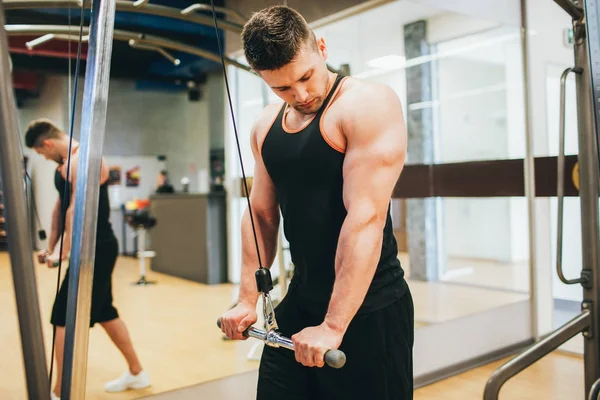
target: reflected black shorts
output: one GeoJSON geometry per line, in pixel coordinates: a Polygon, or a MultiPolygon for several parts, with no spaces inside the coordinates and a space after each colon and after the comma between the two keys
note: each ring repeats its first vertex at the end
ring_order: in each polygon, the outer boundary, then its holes
{"type": "MultiPolygon", "coordinates": [[[[92,327],[97,323],[106,322],[118,318],[119,315],[117,309],[113,306],[112,285],[112,275],[118,255],[118,241],[115,237],[105,240],[99,241],[96,246],[90,318],[90,327],[92,327]]],[[[51,324],[64,327],[66,323],[68,284],[70,273],[68,268],[53,307],[51,317],[51,324]]]]}

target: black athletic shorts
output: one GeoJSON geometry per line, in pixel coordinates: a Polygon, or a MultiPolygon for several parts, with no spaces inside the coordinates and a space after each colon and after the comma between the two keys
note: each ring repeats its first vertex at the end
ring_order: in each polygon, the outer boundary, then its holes
{"type": "MultiPolygon", "coordinates": [[[[357,315],[350,324],[340,347],[345,353],[347,358],[345,366],[340,369],[334,369],[326,365],[322,368],[314,367],[305,367],[296,361],[293,352],[287,349],[265,346],[260,363],[256,400],[413,400],[413,360],[412,355],[414,339],[414,307],[409,289],[401,298],[392,304],[378,311],[357,315]]],[[[308,326],[315,326],[322,323],[323,317],[308,313],[301,308],[295,299],[286,296],[276,310],[276,317],[280,332],[289,337],[308,326]]]]}
{"type": "MultiPolygon", "coordinates": [[[[92,327],[97,323],[106,322],[118,318],[119,315],[117,309],[113,306],[112,285],[112,274],[118,255],[118,240],[114,237],[97,242],[95,254],[95,258],[90,319],[90,327],[92,327]]],[[[53,307],[51,317],[51,324],[63,327],[66,326],[67,300],[68,290],[69,270],[68,268],[53,307]]]]}

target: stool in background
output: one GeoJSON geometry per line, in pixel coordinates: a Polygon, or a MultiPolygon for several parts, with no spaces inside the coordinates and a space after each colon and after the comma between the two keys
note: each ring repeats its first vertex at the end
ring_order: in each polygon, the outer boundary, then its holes
{"type": "Polygon", "coordinates": [[[126,218],[128,223],[134,230],[134,237],[137,237],[138,250],[137,255],[139,262],[140,279],[133,284],[136,285],[147,285],[157,283],[154,281],[148,281],[146,278],[148,261],[153,258],[156,254],[153,250],[146,250],[146,231],[152,228],[156,225],[156,218],[150,216],[149,212],[145,210],[136,210],[127,213],[126,218]]]}

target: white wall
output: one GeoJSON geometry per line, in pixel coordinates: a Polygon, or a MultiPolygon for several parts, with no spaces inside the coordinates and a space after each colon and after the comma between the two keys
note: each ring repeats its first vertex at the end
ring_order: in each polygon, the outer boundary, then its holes
{"type": "Polygon", "coordinates": [[[490,29],[501,27],[500,23],[493,20],[475,19],[471,16],[449,13],[444,13],[428,19],[428,41],[431,43],[437,43],[463,37],[468,41],[468,36],[475,32],[481,32],[490,29]]]}
{"type": "MultiPolygon", "coordinates": [[[[198,190],[197,171],[208,168],[208,150],[210,146],[208,101],[209,97],[204,92],[200,101],[189,101],[186,92],[167,92],[147,90],[136,90],[134,81],[119,81],[113,80],[110,87],[104,148],[104,154],[108,156],[143,156],[166,155],[170,179],[176,190],[181,190],[180,181],[184,176],[190,178],[190,191],[198,190]]],[[[83,98],[82,85],[79,97],[83,98]]]]}
{"type": "Polygon", "coordinates": [[[453,13],[471,17],[475,19],[480,19],[500,22],[506,25],[519,26],[520,12],[520,0],[454,0],[450,1],[446,0],[410,0],[410,1],[435,8],[442,9],[453,13]]]}
{"type": "MultiPolygon", "coordinates": [[[[217,97],[218,85],[212,84],[209,77],[210,89],[205,90],[201,100],[197,102],[190,102],[186,92],[164,92],[144,90],[136,90],[134,82],[112,79],[109,90],[106,128],[103,154],[110,157],[147,156],[167,155],[168,167],[172,182],[177,190],[181,190],[180,180],[184,175],[190,178],[190,191],[198,190],[198,170],[209,168],[209,154],[211,130],[209,108],[213,110],[221,105],[222,97],[217,97]],[[218,106],[210,105],[211,98],[219,102],[218,106]],[[210,98],[209,93],[215,94],[210,98]]],[[[64,77],[53,76],[46,79],[39,99],[28,100],[24,108],[19,110],[22,134],[30,120],[42,117],[50,118],[68,134],[69,130],[68,80],[64,77]]],[[[46,230],[50,230],[51,211],[57,195],[53,185],[53,175],[56,165],[43,159],[36,154],[26,150],[31,155],[34,186],[36,201],[42,224],[46,230]]],[[[78,100],[79,105],[77,115],[81,115],[81,103],[83,99],[84,80],[80,78],[78,100]]],[[[218,136],[220,126],[222,135],[222,119],[212,128],[213,135],[218,136]]],[[[74,131],[74,138],[79,139],[79,118],[77,116],[74,131]]],[[[117,208],[119,204],[110,204],[117,208]]],[[[123,202],[130,199],[121,198],[123,202]]],[[[217,117],[223,114],[215,113],[217,117]]]]}

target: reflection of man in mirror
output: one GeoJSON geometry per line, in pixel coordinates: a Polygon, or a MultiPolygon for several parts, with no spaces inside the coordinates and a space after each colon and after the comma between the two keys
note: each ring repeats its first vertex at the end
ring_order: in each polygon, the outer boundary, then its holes
{"type": "Polygon", "coordinates": [[[156,193],[174,193],[174,189],[172,185],[169,183],[168,177],[168,173],[165,169],[158,174],[157,180],[156,193]]]}
{"type": "MultiPolygon", "coordinates": [[[[103,158],[100,165],[98,205],[96,227],[95,253],[91,294],[87,295],[91,305],[89,327],[100,324],[125,358],[129,367],[118,379],[106,383],[104,387],[107,392],[120,392],[130,389],[141,389],[150,386],[150,378],[139,361],[127,328],[114,305],[112,279],[119,252],[119,245],[110,221],[110,204],[108,192],[109,167],[103,158]]],[[[61,260],[69,260],[72,245],[74,210],[77,196],[82,195],[77,191],[79,144],[75,139],[70,143],[69,136],[57,127],[52,121],[45,119],[38,119],[29,123],[25,135],[25,144],[43,157],[58,164],[54,172],[53,182],[58,194],[52,213],[51,231],[49,236],[48,249],[38,252],[38,261],[52,268],[61,260]],[[66,164],[70,153],[70,169],[66,164]]],[[[50,318],[51,323],[55,328],[56,337],[55,352],[57,377],[54,388],[49,397],[53,400],[60,400],[59,396],[62,388],[62,368],[66,330],[67,305],[71,271],[69,266],[55,299],[50,318]]]]}

